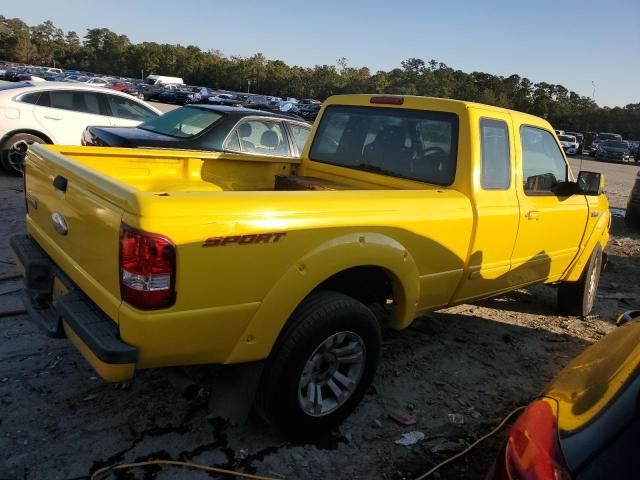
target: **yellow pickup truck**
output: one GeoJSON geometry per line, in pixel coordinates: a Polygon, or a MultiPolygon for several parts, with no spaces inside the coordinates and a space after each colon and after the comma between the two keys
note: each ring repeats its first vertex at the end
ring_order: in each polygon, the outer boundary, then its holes
{"type": "Polygon", "coordinates": [[[51,336],[67,337],[105,380],[123,381],[132,377],[136,369],[197,364],[265,362],[255,403],[261,413],[287,430],[308,432],[335,427],[354,409],[373,379],[380,351],[380,322],[393,329],[405,329],[420,313],[482,298],[541,282],[557,285],[559,306],[566,314],[587,315],[593,306],[611,219],[600,173],[583,172],[574,178],[551,125],[538,117],[463,101],[405,96],[348,95],[331,97],[323,106],[300,159],[208,152],[33,145],[26,156],[25,190],[27,236],[15,236],[10,243],[25,272],[25,293],[32,318],[51,336]],[[378,303],[389,315],[374,315],[371,307],[378,303]]]}

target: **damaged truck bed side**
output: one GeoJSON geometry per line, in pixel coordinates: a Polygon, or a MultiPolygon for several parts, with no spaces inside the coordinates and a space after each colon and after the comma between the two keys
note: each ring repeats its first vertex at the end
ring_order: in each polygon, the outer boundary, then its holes
{"type": "MultiPolygon", "coordinates": [[[[286,429],[308,431],[331,428],[343,420],[357,404],[373,379],[380,349],[380,325],[371,308],[376,303],[389,310],[388,327],[403,329],[420,313],[543,282],[558,284],[559,307],[567,314],[586,315],[593,305],[611,219],[599,174],[583,172],[575,180],[551,126],[538,117],[468,102],[419,97],[352,95],[332,97],[324,104],[300,159],[245,154],[33,145],[27,154],[25,182],[27,236],[14,237],[11,244],[25,272],[27,301],[33,318],[52,336],[68,337],[103,378],[113,381],[129,380],[138,368],[265,361],[256,402],[257,410],[286,429]]],[[[279,141],[276,124],[273,132],[264,132],[279,141]]]]}

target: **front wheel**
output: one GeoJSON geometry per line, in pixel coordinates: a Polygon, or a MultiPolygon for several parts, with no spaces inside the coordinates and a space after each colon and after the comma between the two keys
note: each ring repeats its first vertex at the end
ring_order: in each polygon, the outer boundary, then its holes
{"type": "Polygon", "coordinates": [[[602,261],[603,255],[601,247],[598,243],[593,251],[588,264],[577,282],[567,282],[561,283],[558,289],[558,305],[560,312],[566,315],[581,316],[587,316],[591,311],[594,305],[602,266],[602,261]]]}
{"type": "Polygon", "coordinates": [[[624,219],[625,223],[628,227],[636,229],[640,229],[640,210],[630,208],[628,205],[627,207],[624,219]]]}
{"type": "Polygon", "coordinates": [[[11,174],[17,176],[22,176],[23,174],[25,157],[29,146],[35,143],[46,143],[43,139],[35,135],[24,133],[20,133],[12,136],[2,145],[1,155],[0,159],[4,169],[11,174]]]}
{"type": "Polygon", "coordinates": [[[303,301],[290,318],[267,360],[256,402],[257,409],[262,416],[291,433],[304,435],[335,428],[354,410],[371,384],[377,365],[381,342],[379,323],[373,313],[363,304],[350,297],[336,292],[320,291],[312,294],[303,301]]]}

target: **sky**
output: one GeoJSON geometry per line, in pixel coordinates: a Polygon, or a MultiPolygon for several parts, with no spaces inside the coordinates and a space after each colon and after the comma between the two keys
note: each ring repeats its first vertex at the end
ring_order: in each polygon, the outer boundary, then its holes
{"type": "Polygon", "coordinates": [[[23,0],[3,3],[0,14],[10,18],[18,17],[31,26],[49,19],[65,31],[74,30],[82,37],[87,28],[105,27],[117,33],[127,35],[133,43],[148,41],[197,46],[204,50],[218,49],[226,55],[249,56],[259,52],[271,59],[280,59],[291,65],[335,64],[338,58],[347,57],[349,66],[370,68],[372,72],[400,67],[401,60],[413,57],[436,60],[466,72],[481,71],[506,77],[514,73],[533,81],[560,84],[581,95],[591,97],[601,106],[619,106],[640,102],[640,0],[577,1],[523,0],[450,0],[446,1],[412,0],[325,0],[313,2],[301,0],[243,1],[185,0],[122,1],[68,0],[53,3],[49,0],[23,0]]]}

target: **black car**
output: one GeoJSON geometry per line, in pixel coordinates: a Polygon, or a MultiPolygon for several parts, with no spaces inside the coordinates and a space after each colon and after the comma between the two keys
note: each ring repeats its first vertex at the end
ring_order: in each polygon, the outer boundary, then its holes
{"type": "Polygon", "coordinates": [[[596,149],[595,158],[598,160],[616,160],[624,162],[630,162],[630,151],[629,146],[626,142],[618,140],[607,140],[599,144],[597,151],[596,149]]]}
{"type": "Polygon", "coordinates": [[[30,80],[31,76],[27,71],[27,67],[11,67],[5,71],[4,79],[7,81],[11,81],[14,82],[30,80]]]}
{"type": "Polygon", "coordinates": [[[145,122],[136,127],[88,127],[83,133],[82,144],[89,146],[136,147],[149,147],[245,153],[275,156],[299,157],[312,127],[308,123],[294,120],[287,116],[249,109],[242,109],[226,106],[188,105],[171,111],[161,116],[145,122]]]}
{"type": "Polygon", "coordinates": [[[628,200],[625,216],[625,223],[630,227],[640,229],[640,170],[636,177],[635,182],[628,200]]]}
{"type": "Polygon", "coordinates": [[[321,107],[321,103],[310,103],[306,104],[298,105],[294,111],[298,115],[308,121],[313,122],[317,116],[319,112],[321,107]]]}

